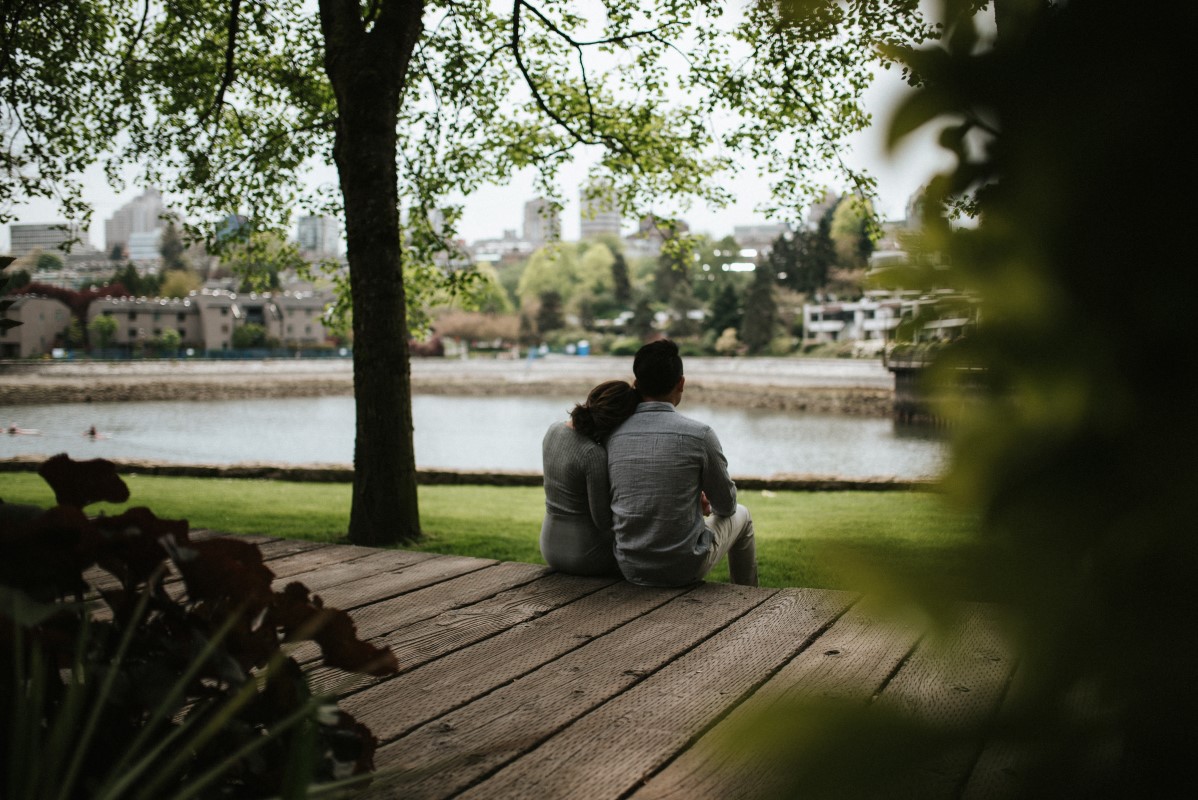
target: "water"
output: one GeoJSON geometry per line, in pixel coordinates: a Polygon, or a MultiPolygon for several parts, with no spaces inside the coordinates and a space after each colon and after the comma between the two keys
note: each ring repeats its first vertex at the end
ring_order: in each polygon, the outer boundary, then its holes
{"type": "MultiPolygon", "coordinates": [[[[0,435],[0,456],[68,454],[75,458],[134,459],[176,463],[226,464],[247,462],[353,464],[354,401],[347,397],[246,400],[63,404],[43,406],[10,406],[0,410],[0,423],[39,431],[38,435],[0,435]],[[93,424],[103,437],[93,441],[83,434],[93,424]]],[[[779,472],[855,478],[878,477],[903,479],[936,478],[945,464],[944,444],[938,438],[905,430],[888,419],[722,408],[683,403],[679,411],[712,425],[721,440],[733,475],[768,477],[779,472]]],[[[552,421],[564,420],[574,401],[568,398],[420,396],[413,398],[417,466],[428,469],[501,470],[541,470],[541,438],[552,421]]]]}

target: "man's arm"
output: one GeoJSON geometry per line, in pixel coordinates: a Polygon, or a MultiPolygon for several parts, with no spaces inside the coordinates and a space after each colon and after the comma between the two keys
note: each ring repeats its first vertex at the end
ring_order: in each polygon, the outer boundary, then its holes
{"type": "Polygon", "coordinates": [[[704,457],[701,488],[711,506],[712,512],[719,516],[732,516],[736,510],[736,487],[729,474],[727,462],[715,432],[708,428],[703,441],[704,457]]]}

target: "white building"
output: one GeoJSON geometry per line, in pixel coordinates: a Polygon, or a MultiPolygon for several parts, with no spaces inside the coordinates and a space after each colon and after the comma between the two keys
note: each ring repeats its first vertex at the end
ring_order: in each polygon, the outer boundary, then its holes
{"type": "Polygon", "coordinates": [[[543,198],[537,198],[526,202],[524,206],[523,239],[536,247],[542,245],[551,240],[559,240],[561,235],[561,223],[557,208],[547,200],[543,198]]]}
{"type": "Polygon", "coordinates": [[[10,243],[9,254],[15,256],[27,255],[37,250],[50,251],[70,243],[72,248],[91,248],[87,233],[78,223],[55,222],[51,223],[9,224],[10,243]]]}
{"type": "Polygon", "coordinates": [[[341,254],[340,235],[340,222],[334,218],[325,216],[305,215],[297,219],[297,243],[302,255],[317,259],[337,256],[341,254]]]}
{"type": "Polygon", "coordinates": [[[764,223],[734,226],[732,236],[740,248],[739,256],[743,259],[747,259],[751,262],[758,257],[766,255],[772,250],[773,243],[781,236],[793,231],[789,223],[782,222],[778,223],[764,223]]]}
{"type": "MultiPolygon", "coordinates": [[[[110,253],[116,245],[127,249],[131,247],[131,237],[135,234],[157,233],[165,225],[162,217],[164,210],[161,193],[157,189],[150,188],[115,212],[105,223],[105,248],[110,253]]],[[[128,257],[133,258],[132,251],[128,257]]]]}
{"type": "Polygon", "coordinates": [[[613,188],[609,185],[594,185],[580,189],[580,239],[585,240],[607,235],[619,237],[621,233],[622,221],[620,210],[613,188]]]}
{"type": "Polygon", "coordinates": [[[503,237],[498,239],[482,239],[474,241],[468,248],[469,256],[477,263],[502,264],[521,260],[528,257],[537,249],[538,245],[527,239],[518,237],[514,229],[505,229],[503,237]]]}
{"type": "Polygon", "coordinates": [[[130,234],[126,243],[127,259],[139,265],[158,265],[162,259],[160,249],[162,235],[164,228],[154,229],[155,230],[134,232],[130,234]]]}

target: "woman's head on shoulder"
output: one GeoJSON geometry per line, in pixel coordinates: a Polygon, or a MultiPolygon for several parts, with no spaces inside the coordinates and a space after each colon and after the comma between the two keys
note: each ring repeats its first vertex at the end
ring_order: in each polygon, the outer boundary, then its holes
{"type": "Polygon", "coordinates": [[[627,381],[614,380],[601,383],[592,389],[584,402],[576,405],[570,413],[572,427],[577,433],[601,443],[608,435],[634,412],[640,399],[639,394],[627,381]]]}

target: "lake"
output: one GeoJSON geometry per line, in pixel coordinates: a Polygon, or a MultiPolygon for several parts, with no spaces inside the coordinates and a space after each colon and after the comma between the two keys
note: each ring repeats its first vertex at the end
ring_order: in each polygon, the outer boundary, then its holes
{"type": "MultiPolygon", "coordinates": [[[[9,406],[0,410],[0,423],[39,431],[38,435],[0,434],[0,456],[69,454],[73,458],[136,459],[170,463],[227,464],[243,462],[353,464],[354,408],[351,396],[252,400],[58,404],[42,406],[9,406]],[[93,424],[104,437],[93,441],[83,434],[93,424]]],[[[780,473],[867,478],[921,479],[937,477],[946,463],[945,443],[933,432],[909,429],[885,419],[689,405],[684,401],[678,411],[712,425],[721,440],[733,475],[768,477],[780,473]]],[[[575,400],[567,398],[510,396],[473,397],[416,395],[413,399],[417,466],[424,469],[505,470],[541,470],[541,437],[552,422],[565,419],[575,400]]]]}

